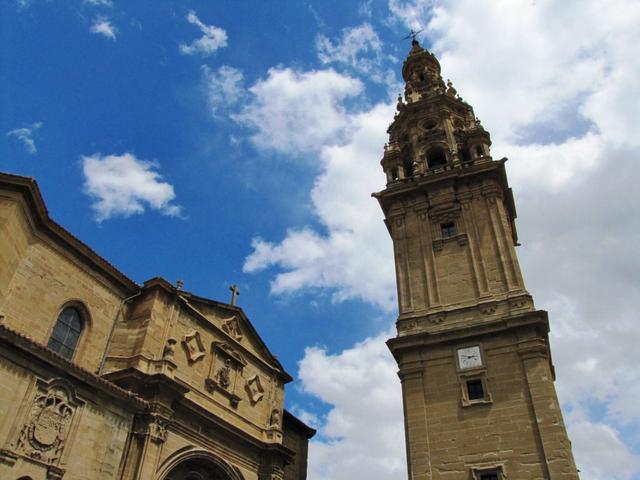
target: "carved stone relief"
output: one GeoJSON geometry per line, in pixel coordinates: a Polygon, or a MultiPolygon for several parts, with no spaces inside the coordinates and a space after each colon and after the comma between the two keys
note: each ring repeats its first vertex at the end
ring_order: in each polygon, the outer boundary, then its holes
{"type": "Polygon", "coordinates": [[[238,318],[234,315],[227,319],[223,320],[222,327],[224,331],[237,341],[241,341],[243,339],[243,335],[242,331],[240,327],[240,322],[238,318]]]}
{"type": "Polygon", "coordinates": [[[227,398],[230,404],[234,408],[236,409],[241,399],[236,393],[236,386],[238,377],[242,378],[242,372],[247,363],[240,353],[226,343],[213,341],[212,346],[212,357],[208,377],[205,381],[205,387],[211,393],[218,393],[227,398]]]}
{"type": "Polygon", "coordinates": [[[70,384],[66,381],[61,379],[53,379],[49,383],[39,382],[38,389],[32,402],[28,415],[21,428],[15,446],[16,453],[21,454],[48,464],[57,465],[60,459],[68,438],[74,414],[82,402],[77,399],[70,384]]]}
{"type": "Polygon", "coordinates": [[[445,205],[441,206],[433,207],[429,213],[432,222],[437,224],[451,221],[455,221],[460,215],[460,203],[455,203],[453,204],[445,205]]]}
{"type": "Polygon", "coordinates": [[[489,315],[495,313],[495,312],[497,308],[497,302],[493,301],[488,301],[490,302],[484,302],[478,305],[478,308],[482,314],[489,315]]]}
{"type": "Polygon", "coordinates": [[[204,346],[201,340],[199,332],[194,330],[190,330],[184,335],[182,340],[182,344],[185,349],[189,363],[194,363],[202,358],[206,355],[204,346]]]}
{"type": "Polygon", "coordinates": [[[163,360],[173,361],[175,353],[175,346],[177,342],[177,340],[173,338],[169,338],[166,343],[163,353],[163,360]]]}
{"type": "Polygon", "coordinates": [[[229,388],[231,383],[230,380],[231,360],[227,359],[224,365],[218,369],[215,376],[220,386],[225,389],[229,388]]]}
{"type": "Polygon", "coordinates": [[[155,415],[142,414],[136,417],[134,429],[134,434],[142,436],[148,436],[154,443],[163,443],[167,437],[167,428],[168,426],[167,421],[155,415]]]}
{"type": "Polygon", "coordinates": [[[269,427],[269,428],[276,429],[280,429],[281,419],[281,414],[279,409],[277,408],[273,408],[270,416],[269,427]]]}
{"type": "Polygon", "coordinates": [[[256,374],[255,374],[246,380],[245,388],[247,392],[252,405],[254,405],[262,399],[264,395],[264,389],[261,383],[260,377],[256,374]]]}

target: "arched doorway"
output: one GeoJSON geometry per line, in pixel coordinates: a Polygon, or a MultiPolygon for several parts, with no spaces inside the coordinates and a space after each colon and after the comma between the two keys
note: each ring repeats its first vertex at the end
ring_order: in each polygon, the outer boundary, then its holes
{"type": "Polygon", "coordinates": [[[234,480],[235,476],[231,475],[228,469],[217,463],[206,458],[199,457],[186,460],[181,462],[170,470],[168,474],[164,477],[164,480],[234,480]]]}

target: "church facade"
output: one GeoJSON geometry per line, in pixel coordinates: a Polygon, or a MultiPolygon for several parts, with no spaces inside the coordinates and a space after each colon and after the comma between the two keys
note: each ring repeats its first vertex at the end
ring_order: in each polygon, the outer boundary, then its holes
{"type": "Polygon", "coordinates": [[[138,285],[55,222],[49,216],[34,179],[0,173],[0,478],[10,480],[94,479],[149,480],[305,480],[308,440],[316,433],[284,408],[284,388],[292,379],[263,342],[240,307],[200,297],[157,277],[138,285]]]}
{"type": "Polygon", "coordinates": [[[548,335],[549,327],[547,312],[535,308],[532,298],[525,288],[516,253],[515,205],[505,172],[505,159],[492,159],[490,136],[476,117],[471,106],[461,99],[451,82],[444,83],[436,56],[423,49],[415,39],[402,71],[405,82],[404,98],[400,96],[381,164],[386,176],[386,189],[374,194],[381,206],[394,248],[399,308],[396,337],[387,342],[398,364],[402,387],[409,480],[577,480],[578,475],[555,390],[548,335]]]}

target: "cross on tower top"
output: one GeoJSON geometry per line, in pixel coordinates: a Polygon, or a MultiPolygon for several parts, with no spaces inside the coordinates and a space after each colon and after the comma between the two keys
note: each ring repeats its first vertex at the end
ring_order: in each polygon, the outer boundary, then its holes
{"type": "Polygon", "coordinates": [[[419,31],[413,31],[415,30],[411,29],[409,34],[402,39],[405,40],[411,38],[412,40],[412,44],[415,43],[417,43],[416,36],[423,31],[423,29],[417,30],[419,31]]]}
{"type": "Polygon", "coordinates": [[[232,293],[231,296],[231,300],[230,304],[232,305],[236,305],[237,299],[237,298],[240,294],[239,288],[236,284],[232,284],[229,289],[232,293]]]}

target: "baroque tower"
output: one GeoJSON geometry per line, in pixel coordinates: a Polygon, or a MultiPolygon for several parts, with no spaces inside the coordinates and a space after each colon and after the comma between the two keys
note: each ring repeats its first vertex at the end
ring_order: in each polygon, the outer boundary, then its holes
{"type": "Polygon", "coordinates": [[[399,308],[396,337],[387,342],[398,364],[402,385],[409,480],[535,480],[577,480],[578,475],[554,386],[554,373],[549,345],[547,312],[534,308],[533,300],[525,288],[516,253],[515,205],[505,172],[506,158],[492,159],[490,136],[450,82],[443,83],[438,60],[415,40],[401,72],[406,83],[404,100],[399,96],[396,115],[388,130],[389,138],[381,163],[387,179],[386,189],[374,194],[382,208],[394,248],[399,308]]]}

